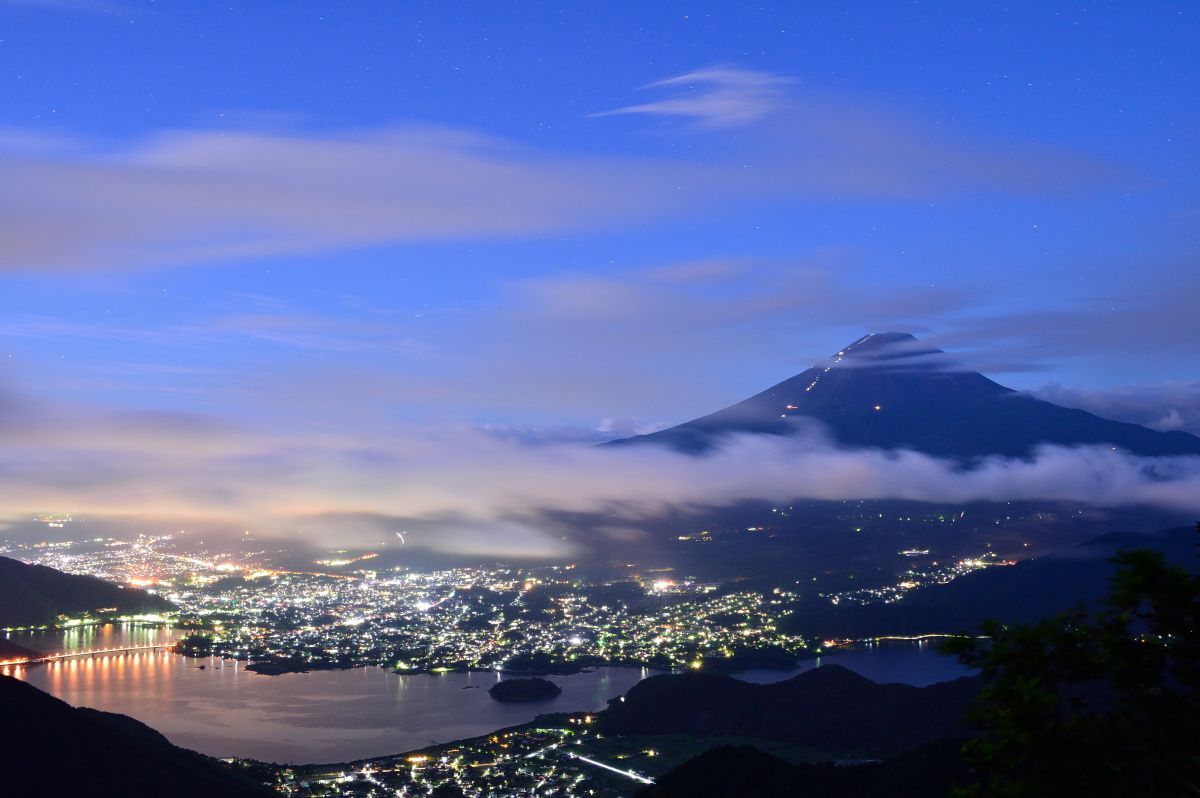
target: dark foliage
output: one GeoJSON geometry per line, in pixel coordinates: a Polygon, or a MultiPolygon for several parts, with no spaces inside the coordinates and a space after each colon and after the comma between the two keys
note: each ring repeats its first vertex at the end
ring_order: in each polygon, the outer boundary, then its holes
{"type": "Polygon", "coordinates": [[[960,791],[963,796],[1179,796],[1200,794],[1200,578],[1178,566],[1169,565],[1156,551],[1127,551],[1113,558],[1117,568],[1108,597],[1098,611],[1074,610],[1030,624],[1006,627],[994,622],[984,626],[991,643],[963,638],[948,646],[968,664],[981,668],[986,685],[969,715],[982,733],[964,749],[975,778],[960,791]]]}

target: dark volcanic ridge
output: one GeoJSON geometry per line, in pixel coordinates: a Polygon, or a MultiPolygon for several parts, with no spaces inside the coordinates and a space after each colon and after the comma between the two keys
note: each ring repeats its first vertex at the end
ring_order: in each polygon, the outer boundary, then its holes
{"type": "Polygon", "coordinates": [[[851,448],[908,449],[936,456],[967,459],[991,455],[1028,458],[1039,445],[1106,445],[1144,456],[1200,455],[1200,438],[1181,431],[1160,432],[1134,424],[1108,420],[1082,410],[1065,408],[1012,390],[962,366],[942,351],[922,344],[907,333],[875,333],[863,337],[831,356],[828,362],[809,369],[733,406],[658,432],[615,441],[611,445],[658,444],[695,455],[709,451],[733,434],[795,435],[811,430],[814,421],[827,430],[838,444],[851,448]]]}

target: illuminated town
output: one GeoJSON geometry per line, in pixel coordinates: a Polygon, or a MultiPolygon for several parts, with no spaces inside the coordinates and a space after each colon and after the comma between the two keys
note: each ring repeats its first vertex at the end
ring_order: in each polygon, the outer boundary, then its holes
{"type": "MultiPolygon", "coordinates": [[[[398,566],[384,568],[377,553],[337,551],[313,555],[303,569],[278,567],[269,551],[242,551],[255,543],[216,551],[184,537],[143,535],[126,541],[112,538],[4,546],[1,552],[73,573],[87,574],[154,592],[176,605],[172,613],[123,619],[135,625],[166,627],[177,651],[203,658],[214,656],[246,662],[249,669],[269,674],[320,669],[377,666],[404,673],[486,670],[517,674],[564,674],[602,665],[727,672],[759,667],[793,670],[800,660],[851,640],[821,640],[819,629],[803,635],[785,631],[801,599],[799,582],[758,590],[656,573],[608,581],[586,580],[573,563],[530,567],[491,565],[421,571],[398,566]]],[[[669,739],[605,738],[588,713],[559,714],[483,736],[356,763],[300,767],[234,759],[234,765],[287,796],[625,796],[714,742],[669,739]]],[[[892,602],[921,585],[946,582],[968,572],[1004,562],[990,553],[939,565],[925,549],[898,552],[901,561],[914,563],[886,584],[817,596],[826,604],[892,602]]],[[[59,627],[69,630],[118,619],[101,616],[60,619],[59,627]]]]}
{"type": "Polygon", "coordinates": [[[292,768],[265,767],[256,763],[239,763],[263,781],[273,782],[280,793],[289,796],[461,796],[476,798],[507,796],[546,796],[616,798],[629,795],[632,789],[654,782],[649,774],[661,772],[679,762],[681,752],[694,750],[686,745],[675,755],[666,757],[642,740],[610,740],[593,728],[594,715],[584,713],[548,716],[526,725],[475,738],[395,756],[342,765],[292,768]]]}
{"type": "Polygon", "coordinates": [[[266,671],[379,665],[405,672],[481,669],[567,672],[591,665],[643,665],[671,670],[767,651],[790,663],[807,652],[809,640],[780,632],[775,622],[787,614],[788,591],[769,593],[719,591],[716,585],[657,578],[598,584],[574,578],[572,565],[537,568],[467,567],[426,572],[369,570],[370,559],[315,562],[313,567],[357,565],[358,569],[339,573],[270,570],[255,565],[174,553],[170,537],[109,540],[38,545],[18,553],[31,561],[152,590],[176,604],[175,625],[194,631],[182,644],[186,651],[253,662],[266,671]]]}
{"type": "MultiPolygon", "coordinates": [[[[178,609],[168,617],[179,635],[181,652],[250,662],[250,668],[269,673],[376,665],[407,673],[498,669],[512,673],[568,673],[599,665],[638,666],[668,670],[704,668],[731,671],[752,667],[793,667],[798,659],[821,652],[820,629],[797,635],[784,620],[795,612],[800,597],[797,582],[758,591],[655,574],[599,583],[581,578],[572,564],[531,567],[495,565],[416,571],[399,566],[376,570],[376,554],[338,552],[314,561],[306,570],[284,570],[263,565],[261,556],[202,551],[183,554],[172,535],[28,545],[13,552],[26,560],[147,589],[166,598],[178,609]]],[[[891,583],[820,595],[831,604],[890,602],[923,585],[946,582],[978,568],[1009,563],[990,554],[905,569],[891,583]]],[[[96,622],[104,618],[62,619],[62,625],[96,622]]]]}

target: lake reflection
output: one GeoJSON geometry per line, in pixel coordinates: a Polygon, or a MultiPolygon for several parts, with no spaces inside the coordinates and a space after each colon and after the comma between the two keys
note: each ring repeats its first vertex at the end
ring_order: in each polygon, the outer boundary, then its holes
{"type": "MultiPolygon", "coordinates": [[[[551,677],[562,689],[562,694],[545,702],[506,704],[491,699],[487,692],[498,676],[488,673],[401,676],[379,668],[266,676],[249,672],[233,661],[188,659],[163,651],[77,658],[6,671],[72,704],[127,714],[152,726],[177,744],[215,756],[242,756],[280,762],[310,763],[342,761],[393,754],[439,742],[475,736],[530,720],[539,713],[596,710],[653,672],[634,668],[599,668],[589,673],[551,677]]],[[[877,681],[923,684],[954,678],[966,672],[952,659],[938,656],[931,645],[894,644],[840,653],[817,662],[841,664],[877,681]]],[[[75,631],[12,639],[45,652],[155,643],[178,636],[169,629],[124,629],[112,626],[77,635],[75,631]]],[[[739,675],[748,681],[768,682],[790,677],[795,671],[754,671],[739,675]]]]}
{"type": "Polygon", "coordinates": [[[886,641],[860,646],[824,657],[820,661],[824,663],[841,665],[867,678],[880,683],[900,683],[918,686],[924,686],[968,675],[973,672],[959,663],[956,658],[940,654],[937,640],[910,641],[886,641]]]}
{"type": "Polygon", "coordinates": [[[553,678],[564,692],[545,703],[506,704],[495,701],[486,692],[498,677],[489,673],[400,676],[377,667],[270,677],[249,672],[232,661],[190,660],[167,652],[154,653],[75,659],[20,669],[15,675],[72,704],[128,714],[161,731],[175,743],[216,756],[245,756],[281,762],[330,762],[396,753],[438,742],[474,736],[528,721],[541,712],[599,709],[611,698],[622,694],[646,674],[639,669],[601,668],[593,672],[553,678]]]}
{"type": "Polygon", "coordinates": [[[139,646],[165,644],[170,643],[183,636],[184,632],[167,624],[145,624],[132,622],[97,625],[82,625],[60,630],[46,630],[8,633],[5,638],[17,644],[44,654],[53,654],[72,651],[116,648],[120,646],[139,646]]]}

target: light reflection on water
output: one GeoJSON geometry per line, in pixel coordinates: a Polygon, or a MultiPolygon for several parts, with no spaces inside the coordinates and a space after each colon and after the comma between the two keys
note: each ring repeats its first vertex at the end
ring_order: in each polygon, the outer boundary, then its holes
{"type": "Polygon", "coordinates": [[[129,622],[120,624],[82,625],[61,630],[49,630],[8,633],[5,638],[19,645],[47,654],[53,654],[72,651],[115,648],[121,646],[138,646],[169,643],[183,636],[183,631],[166,624],[145,624],[129,622]]]}
{"type": "MultiPolygon", "coordinates": [[[[68,659],[6,671],[72,704],[130,715],[152,726],[177,744],[216,756],[245,756],[280,762],[330,762],[385,755],[480,734],[528,721],[539,713],[598,709],[652,672],[634,668],[601,668],[589,673],[551,677],[564,692],[546,702],[509,704],[493,701],[486,690],[498,677],[487,673],[400,676],[378,668],[266,676],[245,671],[238,663],[216,659],[195,660],[162,651],[68,659]]],[[[929,645],[893,644],[825,657],[821,662],[842,664],[876,680],[925,684],[961,675],[964,671],[954,661],[938,656],[929,645]]],[[[179,635],[168,629],[93,628],[89,634],[59,633],[61,644],[55,649],[50,636],[14,641],[43,651],[74,650],[156,643],[179,635]]],[[[754,682],[778,681],[796,672],[754,671],[739,676],[754,682]]]]}
{"type": "Polygon", "coordinates": [[[912,642],[886,641],[863,645],[818,659],[821,664],[840,664],[871,680],[882,683],[894,682],[920,686],[951,680],[972,673],[953,657],[939,654],[937,640],[921,640],[912,642]]]}
{"type": "Polygon", "coordinates": [[[528,721],[541,712],[600,709],[608,699],[622,694],[649,672],[627,668],[601,668],[593,672],[553,678],[564,692],[551,701],[511,705],[494,701],[486,691],[498,678],[490,673],[400,676],[376,667],[270,677],[246,671],[238,663],[216,659],[194,660],[159,651],[69,659],[6,671],[72,704],[130,715],[152,726],[177,744],[216,756],[240,755],[276,761],[327,762],[383,755],[484,733],[528,721]]]}

